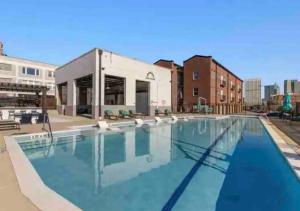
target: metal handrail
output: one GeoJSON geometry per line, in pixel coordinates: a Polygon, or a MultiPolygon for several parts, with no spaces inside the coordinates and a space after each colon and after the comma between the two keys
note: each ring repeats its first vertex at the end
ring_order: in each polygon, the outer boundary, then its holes
{"type": "Polygon", "coordinates": [[[45,131],[47,131],[48,135],[48,137],[52,138],[51,139],[51,143],[52,143],[54,139],[53,138],[52,130],[50,121],[48,113],[44,113],[43,120],[43,128],[41,128],[45,131]],[[45,127],[45,123],[49,124],[48,125],[49,130],[48,131],[45,127]],[[47,122],[46,120],[47,118],[47,122]]]}

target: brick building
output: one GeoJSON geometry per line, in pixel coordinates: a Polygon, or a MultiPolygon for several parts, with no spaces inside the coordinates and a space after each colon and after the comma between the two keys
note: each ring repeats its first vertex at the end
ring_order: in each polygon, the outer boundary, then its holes
{"type": "Polygon", "coordinates": [[[153,64],[171,69],[171,91],[172,95],[171,96],[172,112],[182,112],[183,110],[183,96],[184,98],[183,91],[184,87],[183,86],[183,67],[173,62],[175,61],[171,60],[165,60],[161,59],[156,62],[153,64]]]}
{"type": "Polygon", "coordinates": [[[214,109],[214,113],[221,114],[230,114],[240,112],[242,111],[242,94],[243,80],[241,79],[225,67],[210,56],[196,55],[184,61],[184,66],[183,64],[184,72],[184,106],[186,111],[192,111],[193,105],[197,104],[198,100],[201,98],[202,105],[205,103],[214,109]]]}

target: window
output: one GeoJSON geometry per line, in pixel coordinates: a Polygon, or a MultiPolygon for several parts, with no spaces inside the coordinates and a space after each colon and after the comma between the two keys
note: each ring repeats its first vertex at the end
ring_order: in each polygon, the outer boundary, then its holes
{"type": "Polygon", "coordinates": [[[11,64],[1,63],[0,64],[0,70],[5,71],[12,71],[12,65],[11,64]]]}
{"type": "Polygon", "coordinates": [[[48,70],[48,77],[49,77],[53,78],[54,76],[54,71],[52,71],[48,70]]]}
{"type": "Polygon", "coordinates": [[[198,96],[198,88],[193,88],[193,96],[198,96]]]}
{"type": "Polygon", "coordinates": [[[22,70],[22,74],[27,75],[35,76],[39,76],[40,74],[40,73],[39,69],[35,68],[27,67],[23,67],[22,70]]]}
{"type": "Polygon", "coordinates": [[[199,71],[194,71],[193,74],[193,80],[198,80],[200,78],[200,74],[199,71]]]}
{"type": "Polygon", "coordinates": [[[105,105],[124,105],[125,103],[125,78],[117,77],[115,76],[105,75],[105,88],[104,93],[105,101],[105,105]]]}

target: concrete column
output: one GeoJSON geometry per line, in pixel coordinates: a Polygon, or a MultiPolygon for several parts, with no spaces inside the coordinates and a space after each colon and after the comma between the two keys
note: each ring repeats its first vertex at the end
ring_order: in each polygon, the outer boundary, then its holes
{"type": "Polygon", "coordinates": [[[93,83],[92,87],[93,85],[92,94],[92,116],[94,119],[98,119],[99,115],[99,82],[100,84],[99,72],[96,71],[93,75],[93,83]]]}
{"type": "Polygon", "coordinates": [[[69,80],[67,84],[67,102],[66,111],[66,115],[71,116],[76,116],[76,84],[75,80],[69,80]]]}
{"type": "MultiPolygon", "coordinates": [[[[92,116],[94,119],[98,119],[99,117],[100,100],[100,84],[102,85],[101,89],[103,90],[104,83],[100,82],[100,77],[102,80],[101,73],[100,63],[101,53],[99,56],[99,52],[97,49],[95,52],[95,72],[93,73],[92,86],[92,116]]],[[[101,98],[103,96],[102,92],[101,94],[101,98]]],[[[104,100],[101,99],[102,102],[104,102],[104,100]]]]}

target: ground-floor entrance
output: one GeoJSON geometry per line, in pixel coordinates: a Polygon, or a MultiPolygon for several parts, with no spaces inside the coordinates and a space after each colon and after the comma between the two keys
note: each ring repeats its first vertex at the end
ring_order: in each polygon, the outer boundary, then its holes
{"type": "Polygon", "coordinates": [[[138,113],[142,113],[146,115],[149,115],[150,110],[149,101],[150,94],[149,91],[149,82],[145,81],[142,81],[136,80],[136,112],[138,113]]]}

